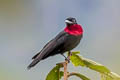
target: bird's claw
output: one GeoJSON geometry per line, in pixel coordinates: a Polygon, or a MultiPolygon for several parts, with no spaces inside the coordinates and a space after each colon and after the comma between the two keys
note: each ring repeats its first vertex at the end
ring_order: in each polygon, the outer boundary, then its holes
{"type": "Polygon", "coordinates": [[[65,57],[65,61],[69,61],[67,62],[70,63],[70,59],[66,58],[65,57]]]}

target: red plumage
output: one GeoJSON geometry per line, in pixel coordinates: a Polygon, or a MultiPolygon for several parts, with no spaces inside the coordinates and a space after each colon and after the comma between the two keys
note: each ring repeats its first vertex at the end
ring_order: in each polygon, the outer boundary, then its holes
{"type": "Polygon", "coordinates": [[[77,24],[73,24],[75,25],[67,26],[64,30],[64,31],[72,35],[77,35],[75,36],[83,34],[83,30],[81,25],[77,24]]]}
{"type": "Polygon", "coordinates": [[[81,26],[82,25],[77,24],[76,20],[77,19],[73,18],[69,17],[71,18],[67,18],[65,22],[66,22],[67,27],[62,31],[54,38],[45,45],[41,51],[34,56],[33,56],[32,60],[33,59],[32,63],[28,66],[28,70],[29,69],[34,66],[39,62],[42,60],[43,60],[51,56],[53,56],[57,54],[62,54],[63,56],[63,53],[67,51],[71,51],[73,49],[79,44],[81,39],[83,35],[83,30],[81,26]]]}

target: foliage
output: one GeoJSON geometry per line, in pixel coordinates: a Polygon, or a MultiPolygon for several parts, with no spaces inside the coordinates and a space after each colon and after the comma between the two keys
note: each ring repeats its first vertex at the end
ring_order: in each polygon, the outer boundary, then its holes
{"type": "Polygon", "coordinates": [[[61,72],[60,70],[61,66],[60,65],[56,65],[48,74],[46,78],[46,80],[60,80],[62,78],[63,74],[62,70],[61,72]]]}
{"type": "MultiPolygon", "coordinates": [[[[78,66],[86,67],[92,70],[99,72],[101,76],[101,80],[120,80],[120,76],[115,73],[110,71],[108,68],[103,65],[96,62],[92,60],[81,57],[83,56],[77,55],[81,52],[72,52],[72,56],[71,54],[70,59],[72,63],[75,67],[80,67],[78,66]]],[[[63,65],[58,63],[48,74],[46,78],[46,80],[59,80],[64,76],[64,72],[59,69],[63,68],[63,65]]],[[[82,80],[91,80],[89,78],[82,74],[74,72],[70,73],[68,71],[67,77],[69,78],[71,76],[76,76],[80,78],[82,80]]]]}

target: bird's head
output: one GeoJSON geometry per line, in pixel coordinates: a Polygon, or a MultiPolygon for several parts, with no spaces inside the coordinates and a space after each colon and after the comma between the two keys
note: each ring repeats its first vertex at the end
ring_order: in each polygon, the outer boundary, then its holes
{"type": "Polygon", "coordinates": [[[75,18],[70,17],[66,19],[65,22],[67,26],[75,24],[77,24],[77,22],[75,18]]]}
{"type": "Polygon", "coordinates": [[[75,18],[70,17],[65,20],[66,25],[66,29],[65,27],[64,31],[72,35],[79,35],[83,34],[83,30],[81,25],[77,24],[77,22],[75,18]]]}

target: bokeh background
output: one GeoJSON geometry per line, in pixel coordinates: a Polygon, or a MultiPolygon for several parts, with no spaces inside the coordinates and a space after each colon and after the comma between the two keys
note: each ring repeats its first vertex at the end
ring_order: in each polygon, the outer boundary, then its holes
{"type": "MultiPolygon", "coordinates": [[[[60,31],[64,29],[65,25],[65,23],[64,22],[66,18],[71,16],[76,18],[78,23],[82,25],[84,30],[84,36],[82,40],[80,45],[76,48],[75,47],[74,51],[80,51],[82,56],[93,60],[102,64],[106,66],[112,71],[120,75],[120,0],[0,0],[0,80],[45,80],[45,78],[47,74],[55,65],[58,62],[64,61],[64,58],[60,55],[55,56],[47,59],[38,64],[37,66],[32,69],[28,71],[27,68],[26,68],[31,61],[31,57],[41,50],[42,47],[51,39],[57,35],[60,31]]],[[[71,63],[69,66],[69,70],[71,71],[75,71],[80,72],[86,75],[92,79],[93,80],[99,80],[99,75],[97,72],[90,70],[86,68],[74,68],[71,63]]],[[[79,78],[73,77],[71,77],[71,80],[73,79],[75,80],[79,80],[79,78]]]]}

